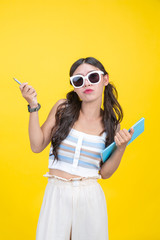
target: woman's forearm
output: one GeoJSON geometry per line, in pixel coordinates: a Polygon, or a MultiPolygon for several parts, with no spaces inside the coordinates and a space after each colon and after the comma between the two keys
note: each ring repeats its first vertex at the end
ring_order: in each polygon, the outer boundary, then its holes
{"type": "Polygon", "coordinates": [[[120,163],[125,150],[125,148],[120,150],[117,148],[107,161],[103,164],[101,168],[100,173],[103,179],[105,179],[111,177],[114,172],[115,172],[118,167],[120,163]]]}
{"type": "Polygon", "coordinates": [[[117,148],[116,149],[112,154],[108,160],[102,165],[100,172],[101,176],[105,179],[110,177],[115,172],[119,165],[122,157],[129,141],[130,141],[134,132],[133,126],[130,130],[130,132],[127,131],[127,129],[119,130],[121,131],[117,132],[114,138],[114,139],[116,143],[117,148]]]}
{"type": "MultiPolygon", "coordinates": [[[[40,129],[39,120],[38,111],[34,111],[36,112],[30,112],[29,123],[29,128],[28,126],[29,133],[30,145],[33,152],[41,152],[43,149],[44,135],[41,128],[40,129]]],[[[24,98],[28,103],[31,109],[32,108],[36,108],[38,105],[37,98],[37,94],[34,88],[26,83],[22,83],[19,88],[20,88],[22,95],[24,98]]]]}
{"type": "Polygon", "coordinates": [[[35,112],[30,113],[29,122],[29,133],[30,145],[33,152],[40,152],[43,144],[43,133],[40,127],[39,120],[38,112],[37,111],[35,112]]]}

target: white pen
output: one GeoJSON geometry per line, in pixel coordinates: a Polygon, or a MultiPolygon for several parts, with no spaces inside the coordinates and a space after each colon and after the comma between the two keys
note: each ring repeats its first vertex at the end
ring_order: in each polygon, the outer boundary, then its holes
{"type": "Polygon", "coordinates": [[[21,81],[20,83],[16,78],[13,78],[17,83],[21,85],[21,81]]]}

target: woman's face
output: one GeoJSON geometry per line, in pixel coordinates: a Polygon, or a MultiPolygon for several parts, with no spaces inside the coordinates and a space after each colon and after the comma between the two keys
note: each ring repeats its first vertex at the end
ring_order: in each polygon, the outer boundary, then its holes
{"type": "MultiPolygon", "coordinates": [[[[102,95],[104,87],[107,85],[108,85],[109,79],[108,75],[105,75],[101,74],[101,80],[100,82],[96,84],[91,84],[85,77],[84,84],[81,88],[74,88],[74,90],[82,101],[87,102],[96,101],[94,100],[100,99],[100,100],[102,99],[102,95]]],[[[100,69],[92,65],[85,63],[83,63],[75,70],[72,76],[79,74],[85,76],[91,71],[100,70],[100,69]]]]}

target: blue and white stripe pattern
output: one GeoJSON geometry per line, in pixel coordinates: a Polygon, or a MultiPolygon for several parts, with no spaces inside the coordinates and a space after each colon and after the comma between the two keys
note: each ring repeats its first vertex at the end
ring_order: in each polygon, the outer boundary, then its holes
{"type": "Polygon", "coordinates": [[[100,156],[101,151],[105,148],[105,144],[106,134],[105,132],[100,136],[93,135],[84,133],[79,131],[72,128],[67,137],[67,138],[62,141],[59,147],[58,152],[58,162],[55,158],[54,155],[51,155],[52,149],[52,145],[50,149],[49,160],[49,164],[48,168],[51,169],[57,169],[68,172],[75,175],[86,177],[90,176],[91,177],[95,176],[101,179],[101,175],[98,173],[100,169],[101,155],[100,156]]]}

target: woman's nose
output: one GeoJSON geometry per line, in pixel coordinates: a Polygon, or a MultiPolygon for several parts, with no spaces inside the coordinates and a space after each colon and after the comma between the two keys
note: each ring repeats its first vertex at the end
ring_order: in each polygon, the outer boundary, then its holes
{"type": "Polygon", "coordinates": [[[84,81],[84,86],[90,86],[91,85],[87,78],[85,78],[84,81]]]}

